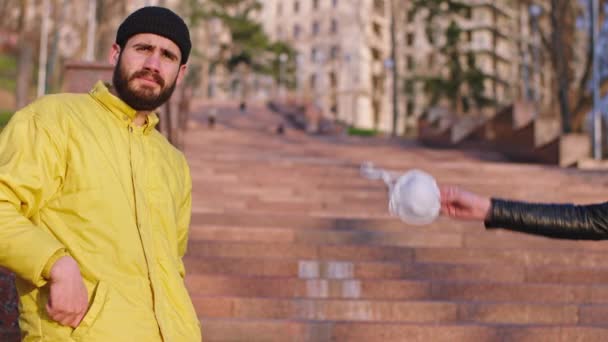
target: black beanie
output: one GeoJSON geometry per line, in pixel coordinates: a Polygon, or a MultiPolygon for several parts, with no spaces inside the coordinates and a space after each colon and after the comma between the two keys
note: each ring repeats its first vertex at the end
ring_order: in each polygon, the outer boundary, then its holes
{"type": "Polygon", "coordinates": [[[171,40],[178,46],[181,52],[181,65],[187,62],[191,48],[191,42],[188,28],[182,18],[167,8],[152,6],[147,6],[139,9],[129,15],[122,23],[118,29],[116,37],[116,43],[122,47],[124,47],[128,39],[134,35],[142,33],[150,33],[159,35],[171,40]]]}

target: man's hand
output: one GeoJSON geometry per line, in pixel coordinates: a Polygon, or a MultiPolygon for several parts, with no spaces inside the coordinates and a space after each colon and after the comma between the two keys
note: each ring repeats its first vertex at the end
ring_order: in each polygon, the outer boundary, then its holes
{"type": "Polygon", "coordinates": [[[489,214],[491,203],[490,199],[461,189],[453,186],[440,186],[441,202],[441,213],[446,216],[458,219],[483,221],[489,214]]]}
{"type": "Polygon", "coordinates": [[[50,270],[50,292],[48,301],[46,308],[50,318],[63,325],[73,327],[77,327],[84,316],[88,308],[88,294],[77,263],[72,257],[66,256],[57,260],[50,270]]]}

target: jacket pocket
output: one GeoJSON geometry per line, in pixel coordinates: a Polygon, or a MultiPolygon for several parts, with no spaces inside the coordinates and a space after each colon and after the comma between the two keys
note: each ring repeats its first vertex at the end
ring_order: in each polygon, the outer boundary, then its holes
{"type": "Polygon", "coordinates": [[[71,337],[75,340],[81,340],[86,336],[88,332],[94,325],[97,319],[105,304],[108,291],[108,288],[104,281],[99,281],[97,284],[91,299],[91,303],[87,312],[83,318],[78,326],[72,331],[71,337]]]}

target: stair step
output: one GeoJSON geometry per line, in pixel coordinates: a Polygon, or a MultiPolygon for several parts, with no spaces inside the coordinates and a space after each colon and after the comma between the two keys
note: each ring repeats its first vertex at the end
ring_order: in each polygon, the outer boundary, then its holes
{"type": "Polygon", "coordinates": [[[464,341],[487,342],[552,342],[561,341],[565,342],[574,341],[597,342],[605,341],[608,334],[608,329],[596,327],[578,327],[574,326],[552,327],[542,326],[538,327],[530,326],[490,326],[483,324],[465,324],[461,325],[435,324],[405,324],[354,322],[283,320],[249,320],[211,319],[201,319],[203,334],[206,342],[281,342],[285,341],[296,342],[325,342],[334,341],[367,342],[403,341],[412,342],[445,342],[464,341]]]}
{"type": "Polygon", "coordinates": [[[253,298],[237,297],[208,297],[195,295],[192,300],[200,318],[272,319],[335,320],[378,321],[431,322],[455,322],[458,318],[458,305],[453,303],[420,301],[405,302],[389,301],[337,300],[287,299],[253,298]]]}
{"type": "Polygon", "coordinates": [[[582,303],[608,304],[608,286],[524,283],[501,283],[494,281],[438,281],[403,279],[331,279],[260,276],[236,276],[191,274],[185,279],[190,292],[197,295],[251,297],[339,299],[365,299],[382,300],[386,299],[407,300],[437,300],[459,302],[504,302],[569,304],[582,303]]]}
{"type": "Polygon", "coordinates": [[[422,230],[412,230],[405,232],[385,232],[369,230],[323,230],[288,228],[270,228],[215,226],[192,226],[190,232],[190,240],[195,241],[199,240],[218,241],[226,241],[270,242],[318,244],[363,244],[389,246],[452,247],[458,247],[463,245],[461,234],[448,232],[426,232],[422,230]]]}
{"type": "Polygon", "coordinates": [[[270,243],[202,241],[190,241],[188,245],[188,255],[195,257],[249,257],[268,258],[291,259],[304,259],[364,261],[383,261],[387,260],[396,261],[412,261],[414,254],[413,249],[404,247],[354,245],[322,245],[291,243],[270,243]]]}
{"type": "Polygon", "coordinates": [[[359,322],[314,321],[290,320],[238,320],[202,318],[201,323],[205,341],[212,342],[282,342],[286,341],[295,342],[327,342],[331,341],[370,342],[402,341],[415,342],[435,342],[474,341],[478,342],[491,341],[496,341],[499,334],[496,328],[478,325],[468,325],[464,326],[452,325],[420,324],[394,324],[388,323],[382,324],[359,322]]]}
{"type": "Polygon", "coordinates": [[[440,222],[424,227],[409,227],[404,225],[395,229],[389,227],[383,228],[360,228],[343,226],[339,229],[334,229],[324,226],[301,228],[276,226],[276,222],[270,226],[250,226],[219,224],[193,224],[190,233],[190,239],[195,240],[270,242],[291,242],[321,244],[362,244],[390,246],[425,247],[444,247],[483,248],[508,249],[560,249],[594,251],[600,252],[608,250],[608,245],[590,241],[581,241],[555,240],[542,237],[500,230],[485,231],[483,228],[470,230],[461,229],[461,231],[443,228],[445,221],[440,222]]]}
{"type": "Polygon", "coordinates": [[[266,258],[245,257],[241,258],[219,257],[201,257],[185,256],[184,261],[188,274],[228,275],[290,277],[298,277],[302,279],[408,279],[431,280],[472,281],[518,282],[524,281],[544,283],[576,283],[587,284],[597,282],[604,278],[608,284],[608,270],[587,269],[583,270],[578,268],[573,269],[529,268],[520,265],[496,264],[431,264],[404,262],[361,261],[357,262],[349,261],[266,258]]]}
{"type": "Polygon", "coordinates": [[[401,300],[431,299],[431,284],[425,281],[405,280],[362,280],[350,279],[338,280],[316,279],[304,279],[280,277],[236,277],[205,275],[188,275],[186,279],[186,285],[192,295],[280,298],[317,298],[330,299],[334,298],[361,299],[396,299],[401,300]]]}
{"type": "MultiPolygon", "coordinates": [[[[233,228],[277,228],[295,230],[303,230],[302,234],[307,234],[312,230],[325,230],[334,233],[343,233],[347,234],[366,233],[372,235],[377,235],[387,233],[408,236],[440,234],[444,236],[453,236],[458,233],[462,235],[463,247],[474,248],[519,249],[524,248],[577,249],[592,251],[608,251],[608,244],[595,241],[578,241],[555,239],[497,229],[493,230],[485,230],[481,224],[461,221],[454,221],[440,216],[433,224],[425,226],[410,226],[394,217],[377,218],[329,217],[313,217],[308,215],[294,214],[254,213],[230,212],[224,213],[202,212],[195,212],[192,217],[192,229],[212,227],[220,232],[222,227],[233,228]]],[[[316,231],[310,234],[318,234],[316,231]]]]}
{"type": "Polygon", "coordinates": [[[579,323],[579,306],[570,304],[506,303],[463,303],[443,301],[390,301],[341,299],[337,300],[313,299],[284,299],[229,297],[208,297],[195,295],[192,300],[200,318],[269,319],[314,320],[383,322],[432,323],[456,323],[534,325],[554,324],[559,325],[573,325],[579,323]]]}
{"type": "Polygon", "coordinates": [[[548,265],[566,267],[605,268],[606,253],[581,250],[558,250],[524,249],[502,249],[480,248],[470,248],[466,249],[458,248],[422,248],[415,248],[415,261],[420,262],[433,263],[437,262],[442,263],[468,264],[489,263],[505,263],[532,266],[544,266],[548,265]]]}
{"type": "Polygon", "coordinates": [[[413,247],[385,246],[364,244],[364,240],[356,244],[343,244],[339,245],[323,244],[269,242],[235,242],[200,240],[193,240],[189,242],[188,252],[190,256],[205,257],[244,257],[322,260],[373,261],[414,261],[424,263],[468,264],[510,264],[526,266],[544,266],[548,265],[565,267],[606,268],[605,261],[608,256],[606,252],[598,251],[573,250],[529,249],[456,248],[448,247],[413,247]]]}

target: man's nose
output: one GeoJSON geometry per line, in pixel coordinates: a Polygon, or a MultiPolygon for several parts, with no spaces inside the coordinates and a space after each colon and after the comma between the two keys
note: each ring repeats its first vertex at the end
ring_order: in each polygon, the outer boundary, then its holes
{"type": "Polygon", "coordinates": [[[154,72],[159,72],[160,64],[160,55],[157,53],[153,53],[149,55],[148,55],[144,63],[144,68],[154,72]]]}

